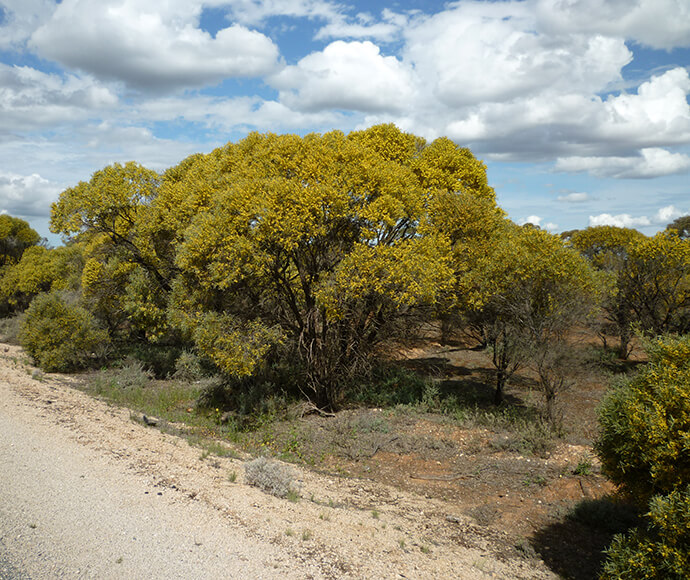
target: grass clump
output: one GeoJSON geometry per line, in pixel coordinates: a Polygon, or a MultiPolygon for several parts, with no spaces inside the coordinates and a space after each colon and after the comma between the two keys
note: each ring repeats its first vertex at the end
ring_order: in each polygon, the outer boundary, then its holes
{"type": "Polygon", "coordinates": [[[255,486],[268,493],[281,498],[286,498],[294,501],[299,498],[299,486],[295,479],[295,471],[288,466],[276,460],[264,457],[260,457],[245,463],[245,480],[247,484],[255,486]]]}

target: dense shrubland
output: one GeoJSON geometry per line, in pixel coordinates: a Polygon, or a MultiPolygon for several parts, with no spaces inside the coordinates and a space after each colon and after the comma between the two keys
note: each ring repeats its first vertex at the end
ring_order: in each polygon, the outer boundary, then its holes
{"type": "MultiPolygon", "coordinates": [[[[109,166],[62,193],[52,208],[51,231],[62,235],[65,245],[52,250],[24,220],[0,215],[0,315],[18,316],[19,338],[39,366],[49,371],[63,371],[120,361],[161,378],[172,377],[205,384],[199,403],[240,416],[274,407],[277,401],[301,399],[323,412],[356,403],[401,404],[414,399],[434,408],[442,406],[431,386],[390,365],[390,353],[435,325],[444,339],[461,334],[488,352],[494,367],[494,402],[502,405],[506,385],[520,368],[532,369],[541,423],[558,433],[562,426],[561,393],[569,387],[575,356],[572,343],[573,329],[592,328],[602,338],[604,353],[626,360],[635,336],[682,335],[690,329],[690,247],[687,218],[678,219],[652,238],[630,229],[602,226],[557,235],[511,222],[497,205],[482,162],[444,137],[430,143],[385,124],[360,131],[307,136],[254,134],[204,155],[195,154],[160,175],[134,162],[109,166]]],[[[688,542],[679,506],[687,504],[689,441],[687,339],[666,338],[649,344],[650,362],[641,373],[615,387],[602,408],[600,450],[607,475],[651,509],[648,529],[617,539],[611,551],[606,577],[634,577],[624,562],[643,561],[633,554],[657,544],[675,553],[688,542]]]]}

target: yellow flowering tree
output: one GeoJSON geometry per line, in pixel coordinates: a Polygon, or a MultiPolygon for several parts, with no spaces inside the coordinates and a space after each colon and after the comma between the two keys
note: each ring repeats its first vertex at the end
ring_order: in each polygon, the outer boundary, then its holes
{"type": "Polygon", "coordinates": [[[465,313],[471,328],[480,341],[491,349],[493,363],[496,369],[495,404],[501,403],[506,383],[516,371],[529,362],[536,365],[545,399],[545,411],[548,420],[554,420],[554,406],[560,379],[554,373],[554,365],[557,361],[552,356],[564,342],[564,333],[589,313],[598,299],[601,282],[583,258],[575,251],[566,247],[559,237],[534,227],[519,227],[506,220],[474,252],[471,262],[460,269],[457,285],[458,305],[465,313]]]}
{"type": "Polygon", "coordinates": [[[304,373],[305,393],[320,404],[336,406],[350,377],[362,371],[381,338],[393,336],[396,322],[421,306],[433,304],[452,281],[451,238],[432,211],[441,196],[475,196],[495,206],[493,191],[487,184],[484,166],[467,151],[442,138],[429,144],[388,124],[345,135],[337,131],[321,135],[249,135],[246,139],[189,161],[170,184],[164,182],[154,206],[176,243],[176,266],[180,272],[174,299],[178,319],[196,336],[202,349],[228,373],[240,376],[250,372],[276,348],[300,364],[304,373]],[[255,360],[248,366],[244,357],[223,356],[221,337],[227,336],[228,349],[240,340],[243,332],[247,335],[246,355],[255,360]],[[206,313],[218,313],[211,320],[206,313]]]}
{"type": "Polygon", "coordinates": [[[36,245],[41,241],[39,234],[29,226],[25,220],[4,214],[0,216],[0,268],[17,263],[26,249],[36,245]]]}
{"type": "Polygon", "coordinates": [[[631,351],[630,344],[633,334],[632,326],[636,317],[630,298],[625,290],[631,286],[625,284],[631,251],[646,238],[637,230],[612,226],[596,226],[574,232],[570,237],[570,244],[584,255],[597,270],[603,273],[608,283],[608,291],[602,303],[606,324],[599,326],[599,333],[605,347],[607,346],[606,337],[608,332],[615,332],[619,339],[619,357],[627,359],[631,351]]]}

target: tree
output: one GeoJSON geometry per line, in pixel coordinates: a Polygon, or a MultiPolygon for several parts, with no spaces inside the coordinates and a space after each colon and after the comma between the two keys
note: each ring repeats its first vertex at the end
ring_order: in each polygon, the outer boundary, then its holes
{"type": "Polygon", "coordinates": [[[65,190],[51,208],[51,232],[63,234],[69,239],[76,238],[97,248],[102,258],[106,259],[112,255],[117,254],[142,267],[163,291],[169,292],[171,273],[165,270],[166,263],[157,255],[154,240],[144,233],[150,224],[150,205],[157,195],[161,177],[157,173],[133,162],[123,165],[117,163],[94,173],[89,182],[80,182],[77,186],[65,190]]]}
{"type": "MultiPolygon", "coordinates": [[[[603,310],[607,321],[614,329],[619,338],[619,356],[626,360],[630,353],[630,342],[633,336],[632,325],[635,320],[635,314],[628,291],[632,288],[626,281],[630,257],[633,248],[644,240],[645,236],[636,230],[611,226],[598,226],[572,232],[569,239],[570,245],[582,253],[596,269],[603,273],[608,281],[608,291],[602,303],[603,310]]],[[[598,332],[606,347],[607,327],[603,325],[598,332]]]]}
{"type": "Polygon", "coordinates": [[[626,268],[623,270],[620,282],[621,293],[629,304],[641,329],[650,332],[655,336],[670,332],[687,332],[690,328],[690,317],[687,312],[690,307],[690,240],[679,237],[674,231],[660,232],[652,237],[644,239],[632,246],[626,268]]]}
{"type": "Polygon", "coordinates": [[[77,289],[79,285],[79,278],[83,261],[80,246],[73,244],[54,249],[50,249],[43,246],[33,246],[26,249],[18,263],[6,267],[3,275],[0,279],[0,300],[6,301],[10,310],[23,311],[28,307],[32,299],[40,293],[55,290],[77,289]]]}
{"type": "Polygon", "coordinates": [[[41,238],[37,232],[31,228],[27,222],[21,219],[4,214],[0,216],[0,268],[17,263],[26,249],[39,244],[41,238]]]}
{"type": "Polygon", "coordinates": [[[536,363],[546,404],[546,413],[551,415],[556,388],[559,384],[553,374],[558,359],[546,354],[557,351],[563,343],[565,333],[575,322],[583,319],[594,305],[600,288],[598,278],[578,253],[566,247],[560,238],[542,230],[518,227],[507,222],[487,244],[482,244],[476,252],[476,257],[460,277],[456,290],[464,301],[464,310],[478,339],[491,348],[493,363],[496,369],[495,404],[502,403],[505,386],[515,372],[530,360],[536,363]]]}
{"type": "Polygon", "coordinates": [[[677,218],[666,226],[666,231],[673,231],[677,232],[678,237],[685,240],[690,239],[690,215],[688,215],[677,218]]]}
{"type": "Polygon", "coordinates": [[[163,184],[154,206],[179,242],[175,264],[180,273],[172,295],[178,322],[196,338],[197,346],[229,375],[241,376],[252,373],[278,350],[299,364],[304,374],[305,392],[319,404],[337,406],[350,378],[363,371],[381,339],[393,336],[396,322],[424,304],[431,305],[452,278],[449,235],[433,220],[429,210],[441,196],[470,195],[494,204],[494,193],[487,184],[484,166],[467,151],[442,138],[429,144],[388,124],[347,135],[337,132],[303,137],[250,134],[246,139],[190,161],[174,184],[163,184]],[[243,339],[248,347],[239,359],[231,354],[243,339]],[[193,192],[186,202],[180,199],[184,191],[193,192]],[[183,208],[179,215],[172,209],[179,205],[183,208]]]}

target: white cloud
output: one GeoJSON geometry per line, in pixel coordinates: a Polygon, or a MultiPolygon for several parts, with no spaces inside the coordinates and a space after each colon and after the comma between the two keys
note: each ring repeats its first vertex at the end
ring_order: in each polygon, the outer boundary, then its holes
{"type": "Polygon", "coordinates": [[[543,26],[552,30],[553,34],[594,33],[634,40],[655,48],[666,49],[681,46],[690,46],[690,4],[684,0],[538,0],[535,3],[537,13],[543,26]]]}
{"type": "Polygon", "coordinates": [[[270,83],[280,90],[280,101],[294,110],[311,111],[331,108],[364,111],[400,111],[411,104],[413,79],[410,72],[394,57],[381,55],[378,47],[369,41],[359,42],[334,41],[322,51],[313,53],[300,60],[296,66],[289,66],[270,79],[270,83]]]}
{"type": "Polygon", "coordinates": [[[528,223],[538,226],[540,225],[543,218],[539,216],[535,215],[531,215],[518,221],[519,226],[520,225],[524,225],[528,223]]]}
{"type": "Polygon", "coordinates": [[[551,231],[558,229],[558,225],[552,222],[547,222],[542,225],[543,218],[539,216],[535,215],[531,215],[517,221],[518,225],[532,224],[538,227],[551,231]]]}
{"type": "Polygon", "coordinates": [[[595,216],[589,216],[589,227],[606,225],[610,225],[625,228],[634,228],[648,226],[652,224],[648,217],[644,216],[638,217],[633,217],[629,214],[623,214],[613,215],[606,213],[595,216]]]}
{"type": "Polygon", "coordinates": [[[7,131],[20,131],[71,123],[86,119],[96,111],[101,114],[117,105],[118,98],[110,89],[98,83],[93,78],[68,75],[47,74],[29,67],[12,67],[0,63],[0,115],[2,122],[0,133],[7,131]]]}
{"type": "Polygon", "coordinates": [[[407,27],[409,21],[407,15],[397,13],[385,8],[381,14],[381,20],[377,21],[369,14],[358,14],[355,22],[351,22],[345,17],[340,15],[332,19],[330,23],[320,28],[315,37],[316,39],[339,38],[360,39],[367,38],[385,42],[389,42],[398,38],[403,30],[407,27]]]}
{"type": "Polygon", "coordinates": [[[670,205],[659,209],[655,217],[655,223],[662,224],[669,223],[677,218],[688,214],[684,212],[672,205],[670,205]]]}
{"type": "Polygon", "coordinates": [[[0,6],[0,16],[4,15],[4,20],[0,26],[0,49],[6,50],[16,48],[21,49],[33,32],[37,28],[51,16],[56,7],[54,0],[3,0],[0,6]]]}
{"type": "Polygon", "coordinates": [[[640,156],[622,157],[578,157],[558,158],[556,165],[556,170],[568,172],[587,172],[598,177],[629,178],[651,178],[686,172],[690,170],[690,156],[679,153],[674,153],[658,148],[641,149],[640,156]]]}
{"type": "Polygon", "coordinates": [[[574,192],[559,196],[556,200],[569,203],[580,203],[585,202],[590,200],[589,194],[584,192],[574,192]]]}
{"type": "Polygon", "coordinates": [[[56,199],[61,187],[38,174],[22,175],[0,171],[0,213],[6,213],[14,216],[29,217],[45,216],[50,211],[50,203],[56,199]]]}
{"type": "Polygon", "coordinates": [[[621,68],[633,57],[621,38],[575,35],[556,37],[534,29],[537,24],[527,2],[501,2],[493,3],[463,2],[430,18],[421,20],[406,31],[405,59],[410,61],[420,73],[423,83],[433,87],[433,92],[440,101],[451,107],[503,102],[523,96],[544,93],[591,92],[600,90],[612,81],[619,80],[621,68]]]}
{"type": "Polygon", "coordinates": [[[615,215],[605,213],[595,216],[589,216],[589,226],[613,225],[619,227],[635,228],[655,225],[656,226],[663,226],[686,213],[670,205],[659,209],[652,217],[644,216],[634,217],[627,213],[615,215]]]}
{"type": "Polygon", "coordinates": [[[198,27],[202,3],[171,0],[165,3],[128,0],[64,0],[56,9],[51,19],[33,33],[30,44],[42,56],[50,60],[58,61],[68,67],[88,72],[99,78],[120,80],[135,88],[158,91],[210,85],[230,77],[250,77],[268,74],[276,69],[278,62],[278,49],[271,39],[261,33],[236,24],[220,30],[214,38],[198,27]]]}

